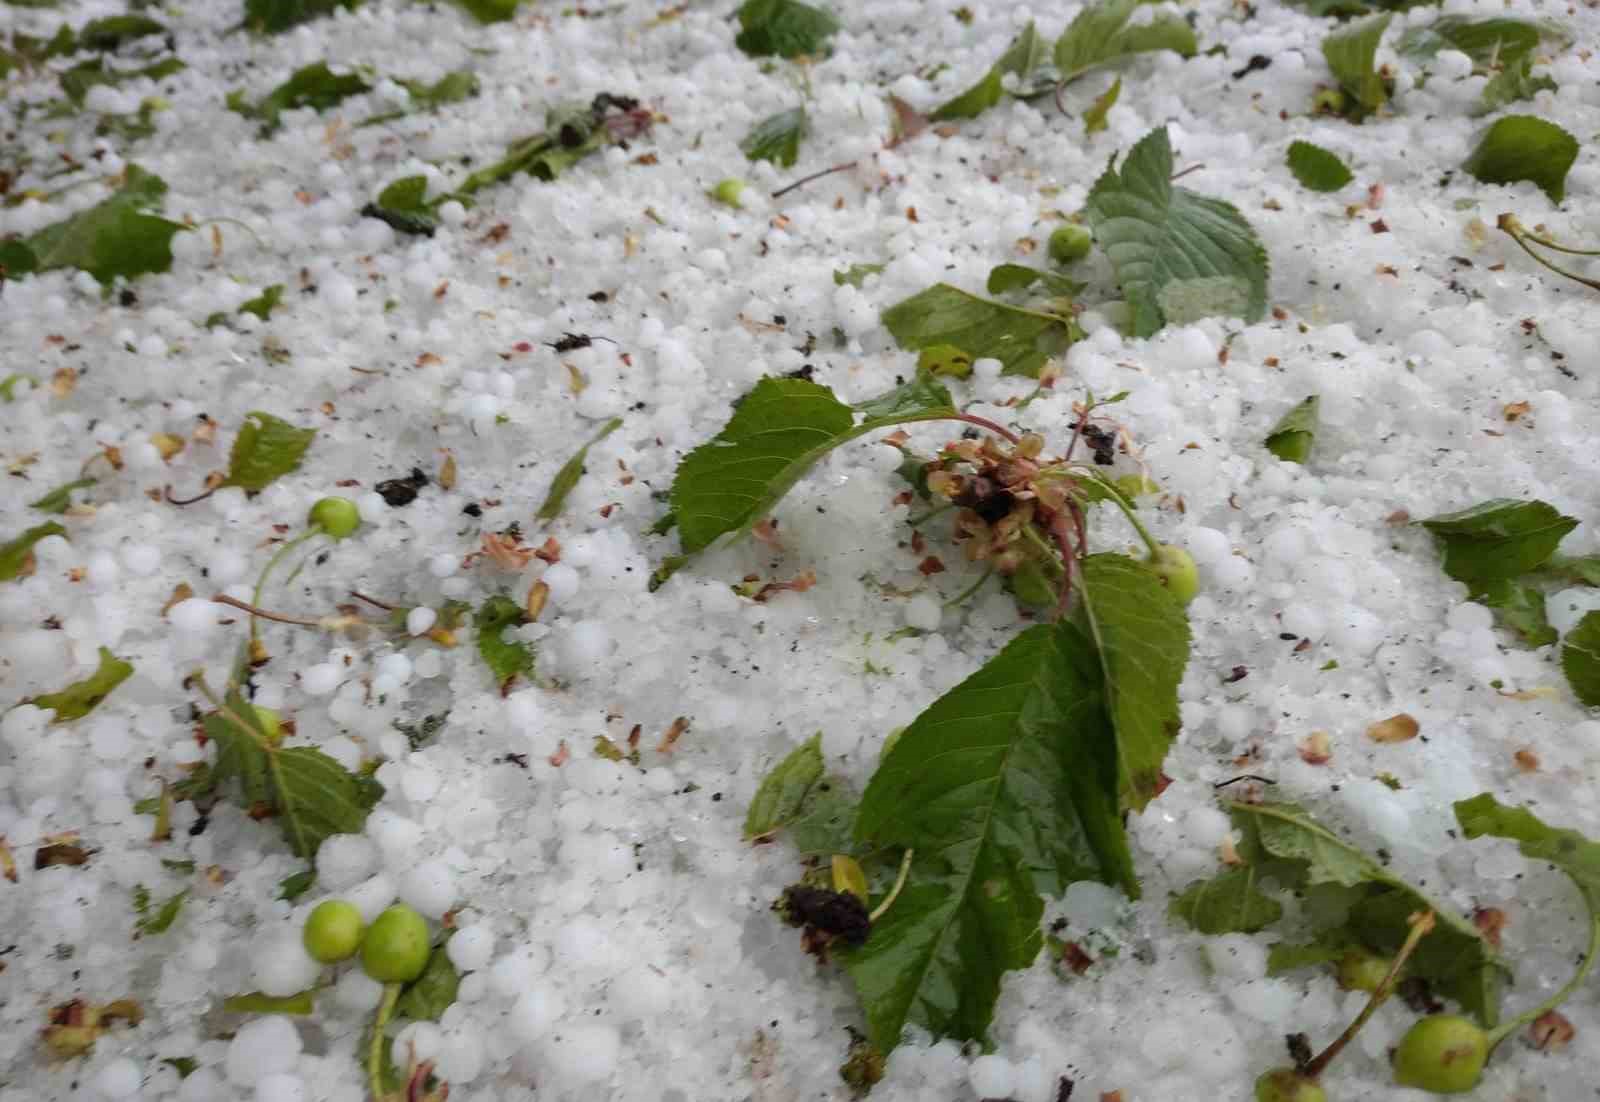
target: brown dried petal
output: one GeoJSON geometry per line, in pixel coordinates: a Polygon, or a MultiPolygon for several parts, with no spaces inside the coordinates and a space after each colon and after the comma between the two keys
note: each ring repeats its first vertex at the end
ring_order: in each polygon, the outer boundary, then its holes
{"type": "Polygon", "coordinates": [[[1575,1037],[1576,1029],[1570,1021],[1557,1011],[1551,1009],[1530,1024],[1528,1032],[1529,1041],[1535,1048],[1544,1051],[1563,1048],[1575,1037]]]}
{"type": "Polygon", "coordinates": [[[1399,713],[1386,719],[1376,722],[1367,728],[1367,736],[1374,741],[1382,743],[1395,743],[1407,741],[1417,736],[1420,728],[1416,719],[1407,713],[1399,713]]]}
{"type": "Polygon", "coordinates": [[[1331,759],[1331,739],[1326,731],[1314,731],[1298,745],[1299,754],[1303,761],[1313,765],[1324,765],[1331,759]]]}

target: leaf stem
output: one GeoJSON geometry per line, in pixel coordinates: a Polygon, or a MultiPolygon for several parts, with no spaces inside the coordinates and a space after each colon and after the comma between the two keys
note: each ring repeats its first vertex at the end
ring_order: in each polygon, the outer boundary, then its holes
{"type": "Polygon", "coordinates": [[[1512,237],[1519,247],[1542,266],[1553,272],[1596,290],[1600,290],[1600,281],[1593,280],[1561,268],[1537,253],[1528,244],[1529,239],[1537,240],[1526,233],[1514,216],[1502,215],[1498,223],[1498,228],[1512,237]]]}
{"type": "Polygon", "coordinates": [[[1434,929],[1435,921],[1433,911],[1424,911],[1411,916],[1408,935],[1392,962],[1389,969],[1359,1014],[1331,1044],[1299,1071],[1307,1079],[1316,1079],[1351,1041],[1391,993],[1407,960],[1423,937],[1434,929]]]}
{"type": "MultiPolygon", "coordinates": [[[[259,576],[252,595],[252,604],[259,606],[269,577],[284,557],[296,547],[319,533],[321,529],[313,528],[297,537],[285,542],[266,564],[259,576]]],[[[258,639],[258,627],[256,622],[252,619],[250,636],[253,644],[258,639]]],[[[257,612],[269,619],[280,619],[280,618],[257,612]]],[[[231,603],[220,598],[214,598],[221,603],[231,603]]],[[[280,620],[280,622],[304,622],[296,621],[280,620]]]]}
{"type": "Polygon", "coordinates": [[[953,598],[943,604],[943,608],[953,608],[963,603],[980,589],[994,573],[994,568],[989,568],[975,582],[953,598]]]}
{"type": "Polygon", "coordinates": [[[908,848],[903,855],[896,879],[889,892],[879,904],[869,913],[869,922],[876,922],[885,914],[901,892],[908,878],[914,851],[908,848]]]}
{"type": "Polygon", "coordinates": [[[1498,221],[1498,228],[1515,236],[1519,233],[1535,243],[1562,253],[1581,256],[1600,256],[1600,250],[1583,250],[1564,246],[1545,236],[1527,230],[1513,214],[1508,213],[1501,215],[1498,221]]]}
{"type": "Polygon", "coordinates": [[[322,622],[318,620],[293,617],[269,612],[253,605],[224,594],[219,594],[212,598],[213,603],[225,605],[248,612],[254,617],[291,625],[313,627],[322,627],[322,622]]]}
{"type": "Polygon", "coordinates": [[[1008,429],[990,420],[977,415],[966,413],[955,413],[948,418],[984,428],[1000,436],[1008,442],[1014,445],[1020,443],[1020,438],[1008,429]]]}
{"type": "Polygon", "coordinates": [[[1590,973],[1600,952],[1600,916],[1591,916],[1589,936],[1584,958],[1573,976],[1550,998],[1490,1031],[1488,1038],[1490,1052],[1509,1035],[1557,1007],[1573,994],[1583,983],[1590,973]]]}
{"type": "Polygon", "coordinates": [[[397,606],[379,600],[366,595],[358,591],[352,590],[349,593],[351,597],[364,602],[385,611],[392,612],[396,610],[397,606]]]}
{"type": "Polygon", "coordinates": [[[1152,555],[1156,554],[1160,546],[1153,536],[1137,517],[1134,507],[1114,484],[1095,475],[1094,479],[1107,494],[1107,498],[1119,508],[1133,527],[1152,555]]]}
{"type": "Polygon", "coordinates": [[[835,173],[845,171],[854,167],[859,163],[857,160],[841,163],[808,175],[797,180],[771,193],[771,198],[776,199],[809,183],[835,173]]]}
{"type": "Polygon", "coordinates": [[[371,1095],[374,1102],[384,1099],[383,1066],[385,1030],[397,1003],[403,984],[392,982],[385,985],[382,1000],[377,1010],[372,1027],[372,1035],[367,1054],[366,1067],[371,1095]]]}
{"type": "Polygon", "coordinates": [[[915,528],[956,507],[952,501],[933,508],[919,516],[908,520],[908,526],[915,528]]]}

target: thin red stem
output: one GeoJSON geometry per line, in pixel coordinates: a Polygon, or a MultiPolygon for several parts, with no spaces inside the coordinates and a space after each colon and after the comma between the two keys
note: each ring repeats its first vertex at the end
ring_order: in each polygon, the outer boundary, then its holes
{"type": "Polygon", "coordinates": [[[771,193],[771,198],[776,199],[809,183],[835,173],[842,172],[854,167],[859,162],[851,161],[838,164],[826,169],[811,174],[801,178],[771,193]]]}
{"type": "Polygon", "coordinates": [[[206,490],[194,497],[186,499],[176,499],[171,496],[171,485],[163,487],[163,496],[167,503],[180,507],[200,502],[212,496],[218,487],[213,487],[206,490]]]}
{"type": "Polygon", "coordinates": [[[212,602],[243,610],[254,616],[281,623],[299,626],[321,627],[320,621],[293,617],[272,613],[224,594],[219,594],[212,598],[212,602]]]}
{"type": "Polygon", "coordinates": [[[380,609],[391,612],[395,611],[397,606],[367,596],[357,591],[350,590],[350,596],[380,609]]]}

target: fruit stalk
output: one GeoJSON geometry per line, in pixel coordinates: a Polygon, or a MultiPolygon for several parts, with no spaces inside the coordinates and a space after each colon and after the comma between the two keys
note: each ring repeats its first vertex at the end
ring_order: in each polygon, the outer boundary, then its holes
{"type": "Polygon", "coordinates": [[[1392,992],[1407,960],[1423,937],[1434,929],[1435,919],[1432,911],[1425,911],[1411,917],[1408,935],[1383,979],[1372,993],[1363,1009],[1338,1038],[1299,1071],[1306,1078],[1315,1080],[1350,1042],[1392,992]]]}

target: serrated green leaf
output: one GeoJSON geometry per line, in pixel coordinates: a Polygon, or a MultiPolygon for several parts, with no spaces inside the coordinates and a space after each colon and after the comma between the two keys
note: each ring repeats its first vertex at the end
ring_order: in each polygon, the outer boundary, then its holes
{"type": "Polygon", "coordinates": [[[320,112],[338,104],[347,98],[370,91],[373,86],[365,77],[356,72],[337,74],[321,61],[297,69],[289,78],[252,106],[244,104],[241,97],[230,97],[229,106],[240,113],[260,119],[262,136],[267,136],[279,129],[282,112],[308,107],[320,112]]]}
{"type": "Polygon", "coordinates": [[[1575,695],[1586,707],[1600,707],[1600,610],[1592,610],[1585,613],[1576,626],[1568,632],[1563,642],[1561,657],[1563,671],[1575,695]]]}
{"type": "Polygon", "coordinates": [[[1094,879],[1118,884],[1133,895],[1137,888],[1115,798],[1117,768],[1095,645],[1074,623],[1030,627],[977,672],[926,708],[885,755],[863,798],[854,831],[860,841],[916,850],[907,886],[861,947],[846,954],[844,962],[862,997],[871,1040],[886,1053],[898,1044],[904,1026],[911,1022],[939,1036],[976,1040],[985,1036],[1004,972],[1030,966],[1041,947],[1042,894],[1057,895],[1075,880],[1094,879]]]}
{"type": "Polygon", "coordinates": [[[103,646],[98,649],[98,664],[95,672],[85,679],[71,684],[58,692],[35,697],[30,701],[36,708],[54,710],[53,725],[78,719],[90,713],[116,688],[133,673],[134,666],[118,658],[103,646]]]}
{"type": "Polygon", "coordinates": [[[1509,973],[1499,955],[1470,921],[1442,906],[1312,819],[1303,809],[1293,804],[1228,802],[1223,805],[1245,837],[1239,848],[1241,856],[1288,890],[1335,884],[1347,890],[1348,916],[1344,924],[1323,932],[1317,939],[1321,943],[1340,936],[1339,930],[1374,952],[1395,953],[1407,934],[1407,918],[1418,911],[1433,910],[1438,921],[1434,930],[1418,946],[1409,965],[1409,973],[1425,978],[1435,991],[1456,999],[1488,1028],[1498,1020],[1500,991],[1509,973]]]}
{"type": "Polygon", "coordinates": [[[168,189],[164,181],[134,164],[126,167],[123,185],[107,199],[62,221],[45,227],[27,238],[7,243],[4,259],[10,277],[70,267],[86,271],[101,283],[108,283],[118,276],[132,277],[148,272],[165,272],[172,266],[171,237],[189,227],[144,212],[158,203],[168,189]]]}
{"type": "Polygon", "coordinates": [[[204,732],[218,747],[212,774],[219,785],[237,779],[246,809],[270,811],[275,816],[290,849],[296,856],[313,860],[322,842],[331,835],[361,833],[372,806],[382,797],[383,787],[375,779],[350,773],[321,750],[305,746],[285,748],[265,731],[254,707],[235,689],[228,693],[221,708],[202,717],[204,732]]]}
{"type": "Polygon", "coordinates": [[[1471,19],[1458,15],[1445,15],[1429,25],[1407,28],[1396,48],[1401,55],[1417,59],[1430,59],[1446,48],[1466,53],[1480,69],[1495,64],[1507,65],[1537,48],[1541,37],[1541,27],[1533,22],[1509,18],[1471,19]]]}
{"type": "Polygon", "coordinates": [[[795,0],[748,0],[737,10],[741,29],[735,40],[736,47],[750,56],[777,56],[787,58],[802,56],[820,57],[828,38],[840,28],[837,19],[829,12],[795,0]]]}
{"type": "Polygon", "coordinates": [[[1119,101],[1122,85],[1121,76],[1118,76],[1107,90],[1099,96],[1083,115],[1085,135],[1091,135],[1106,129],[1109,110],[1119,101]]]}
{"type": "Polygon", "coordinates": [[[882,322],[901,347],[915,352],[934,345],[950,345],[962,349],[974,359],[989,357],[1002,361],[1004,373],[1036,377],[1048,358],[1063,352],[1079,334],[1076,323],[1069,318],[994,302],[941,282],[883,311],[882,322]]]}
{"type": "Polygon", "coordinates": [[[808,131],[808,120],[804,107],[796,107],[770,116],[755,125],[741,142],[740,147],[750,161],[769,161],[784,167],[793,167],[798,157],[800,143],[808,131]]]}
{"type": "Polygon", "coordinates": [[[1118,766],[1118,785],[1123,806],[1140,811],[1160,789],[1162,763],[1180,727],[1177,689],[1187,662],[1191,633],[1183,606],[1173,597],[1154,572],[1144,564],[1121,554],[1093,554],[1081,562],[1078,615],[1100,654],[1107,714],[1113,725],[1118,766]]]}
{"type": "Polygon", "coordinates": [[[92,20],[84,24],[77,32],[77,39],[80,49],[105,52],[115,51],[125,44],[148,36],[165,34],[167,28],[157,20],[140,14],[130,13],[92,20]]]}
{"type": "Polygon", "coordinates": [[[1046,44],[1036,31],[1031,21],[1008,46],[999,59],[977,83],[961,94],[940,106],[929,117],[935,121],[974,117],[998,103],[1004,94],[1003,79],[1007,74],[1026,77],[1044,64],[1048,57],[1046,44]]]}
{"type": "Polygon", "coordinates": [[[1543,74],[1535,76],[1532,69],[1536,57],[1531,53],[1522,56],[1507,64],[1485,84],[1479,100],[1470,113],[1475,116],[1486,115],[1510,103],[1533,98],[1540,91],[1558,91],[1558,86],[1552,78],[1543,74]]]}
{"type": "Polygon", "coordinates": [[[224,1001],[223,1010],[229,1013],[252,1014],[279,1014],[299,1016],[313,1014],[315,988],[286,996],[272,996],[257,992],[227,997],[224,1001]]]}
{"type": "Polygon", "coordinates": [[[514,601],[504,595],[494,595],[485,600],[475,613],[474,621],[477,633],[478,651],[494,676],[496,683],[503,693],[517,677],[531,674],[536,664],[532,645],[525,642],[507,642],[503,637],[504,630],[527,623],[527,615],[524,609],[514,601]]]}
{"type": "Polygon", "coordinates": [[[1497,579],[1484,584],[1474,599],[1492,609],[1498,625],[1512,631],[1529,647],[1540,647],[1557,641],[1558,634],[1548,621],[1545,595],[1540,589],[1516,579],[1497,579]]]}
{"type": "Polygon", "coordinates": [[[1441,553],[1441,566],[1447,575],[1466,584],[1475,597],[1491,582],[1514,579],[1540,567],[1549,559],[1564,536],[1579,524],[1575,518],[1565,516],[1545,502],[1490,499],[1464,510],[1432,517],[1419,522],[1434,538],[1441,553]]]}
{"type": "Polygon", "coordinates": [[[237,486],[251,493],[258,492],[280,477],[296,470],[316,434],[316,429],[300,429],[277,417],[260,411],[251,411],[239,432],[232,449],[227,474],[222,486],[237,486]]]}
{"type": "Polygon", "coordinates": [[[1000,294],[1030,287],[1037,283],[1042,283],[1044,289],[1053,295],[1065,298],[1073,298],[1083,291],[1085,284],[1052,272],[1011,263],[1005,263],[992,268],[986,282],[986,290],[991,294],[1000,294]]]}
{"type": "Polygon", "coordinates": [[[1284,415],[1264,440],[1264,446],[1278,458],[1303,465],[1309,457],[1319,425],[1319,397],[1313,394],[1294,407],[1284,415]]]}
{"type": "Polygon", "coordinates": [[[395,1017],[419,1021],[438,1021],[446,1009],[455,1002],[460,981],[460,976],[446,951],[448,936],[433,948],[422,973],[405,987],[395,1005],[395,1017]]]}
{"type": "Polygon", "coordinates": [[[1295,141],[1289,146],[1287,154],[1287,165],[1298,182],[1307,189],[1319,192],[1331,192],[1339,190],[1352,181],[1354,175],[1338,156],[1309,142],[1295,141]]]}
{"type": "Polygon", "coordinates": [[[1062,81],[1071,81],[1093,68],[1119,61],[1139,53],[1170,50],[1186,58],[1194,55],[1198,45],[1192,28],[1181,17],[1162,15],[1142,24],[1128,26],[1129,21],[1144,0],[1096,0],[1081,11],[1058,40],[1054,49],[1054,62],[1062,81]]]}
{"type": "Polygon", "coordinates": [[[97,480],[92,477],[84,477],[65,484],[53,490],[31,503],[30,508],[50,514],[60,515],[65,513],[71,503],[71,495],[73,491],[90,487],[96,484],[97,480]]]}
{"type": "Polygon", "coordinates": [[[1172,153],[1165,127],[1152,131],[1130,151],[1119,173],[1114,160],[1092,189],[1084,210],[1097,242],[1110,259],[1132,313],[1131,333],[1146,338],[1170,323],[1182,323],[1220,314],[1236,315],[1253,322],[1265,313],[1269,258],[1250,225],[1231,204],[1171,185],[1172,153]]]}
{"type": "Polygon", "coordinates": [[[788,490],[834,447],[891,424],[949,417],[955,412],[949,393],[934,380],[918,378],[877,399],[852,407],[840,402],[827,387],[802,379],[764,378],[736,403],[732,419],[713,439],[690,452],[680,463],[669,495],[683,551],[679,562],[664,564],[651,581],[654,589],[685,561],[723,537],[736,538],[766,516],[788,490]],[[858,412],[866,418],[856,423],[858,412]]]}
{"type": "Polygon", "coordinates": [[[59,535],[66,539],[66,529],[55,521],[28,528],[20,535],[0,546],[0,582],[9,581],[30,572],[33,559],[32,547],[47,536],[59,535]]]}
{"type": "Polygon", "coordinates": [[[819,734],[800,745],[766,774],[752,799],[744,824],[743,833],[747,840],[770,835],[779,830],[799,814],[810,791],[823,776],[825,769],[821,751],[821,739],[819,734]]]}
{"type": "Polygon", "coordinates": [[[302,23],[328,15],[341,8],[354,10],[362,0],[245,0],[244,27],[259,33],[279,33],[302,23]]]}
{"type": "Polygon", "coordinates": [[[587,454],[592,447],[620,428],[623,422],[621,418],[612,418],[560,468],[553,479],[545,500],[535,514],[536,518],[545,521],[551,521],[560,514],[566,500],[584,473],[587,454]]]}
{"type": "Polygon", "coordinates": [[[147,892],[143,900],[144,906],[140,906],[141,896],[135,895],[135,906],[139,916],[135,924],[136,931],[142,935],[154,936],[166,932],[176,920],[180,913],[184,903],[190,894],[190,889],[184,889],[169,898],[153,911],[149,908],[147,892]]]}
{"type": "Polygon", "coordinates": [[[1279,920],[1283,913],[1282,905],[1258,888],[1259,872],[1254,866],[1246,865],[1227,870],[1210,879],[1193,883],[1169,905],[1169,914],[1182,919],[1201,934],[1255,933],[1279,920]]]}
{"type": "Polygon", "coordinates": [[[883,263],[855,263],[844,269],[834,270],[833,275],[833,280],[836,286],[849,285],[859,289],[867,276],[881,273],[888,265],[883,263]]]}
{"type": "Polygon", "coordinates": [[[1389,101],[1389,89],[1377,68],[1375,59],[1378,46],[1392,19],[1392,15],[1387,13],[1325,36],[1321,47],[1324,57],[1338,84],[1358,107],[1357,118],[1375,111],[1389,101]]]}
{"type": "Polygon", "coordinates": [[[1600,846],[1577,831],[1549,826],[1526,808],[1502,805],[1488,792],[1453,804],[1455,816],[1468,840],[1488,836],[1516,841],[1522,855],[1534,861],[1550,863],[1568,875],[1583,895],[1592,921],[1600,921],[1600,846]]]}
{"type": "Polygon", "coordinates": [[[1515,115],[1499,119],[1488,129],[1463,165],[1464,170],[1483,183],[1504,184],[1526,181],[1534,183],[1555,203],[1563,201],[1566,177],[1579,152],[1579,143],[1572,135],[1558,125],[1533,116],[1515,115]]]}

